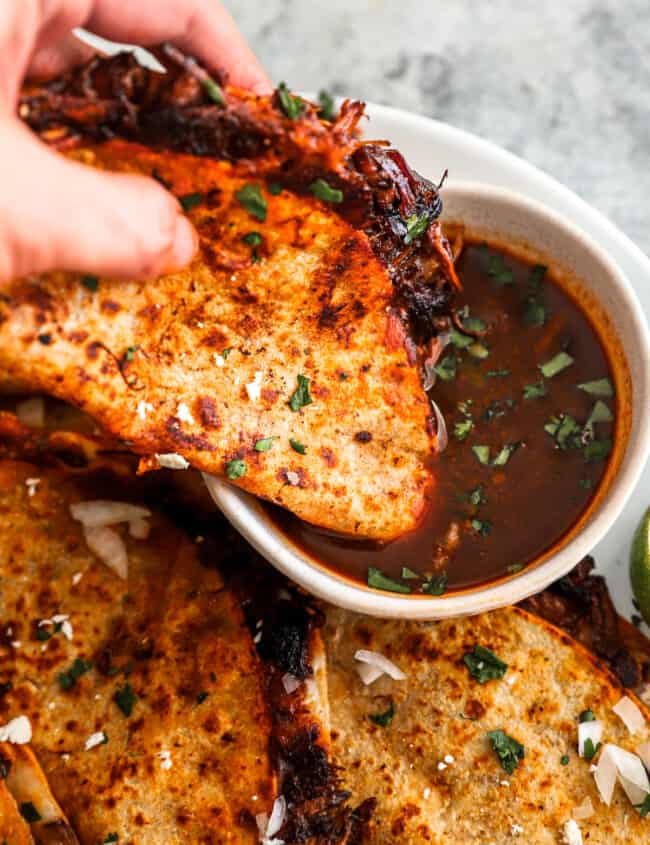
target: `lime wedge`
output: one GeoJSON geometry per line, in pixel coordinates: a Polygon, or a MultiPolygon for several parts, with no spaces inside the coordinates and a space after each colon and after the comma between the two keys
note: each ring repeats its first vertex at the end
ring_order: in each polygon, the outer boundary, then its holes
{"type": "Polygon", "coordinates": [[[646,623],[650,624],[650,508],[647,509],[635,533],[632,544],[630,556],[630,576],[634,595],[639,607],[640,612],[646,623]]]}

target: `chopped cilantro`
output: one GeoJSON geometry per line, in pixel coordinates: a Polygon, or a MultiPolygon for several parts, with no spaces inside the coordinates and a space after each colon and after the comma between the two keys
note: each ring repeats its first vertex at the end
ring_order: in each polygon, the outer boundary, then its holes
{"type": "Polygon", "coordinates": [[[472,332],[484,332],[487,328],[487,323],[479,317],[469,315],[462,318],[462,323],[463,327],[472,332]]]}
{"type": "Polygon", "coordinates": [[[454,424],[453,431],[453,436],[457,439],[461,441],[465,439],[468,435],[472,429],[474,424],[471,419],[466,419],[461,421],[454,424]]]}
{"type": "Polygon", "coordinates": [[[496,370],[490,370],[485,373],[486,377],[505,377],[509,376],[511,371],[508,369],[500,369],[496,370]]]}
{"type": "Polygon", "coordinates": [[[285,82],[280,82],[277,89],[277,94],[282,110],[289,119],[294,120],[298,119],[305,110],[306,106],[303,100],[298,96],[292,95],[285,82]]]}
{"type": "Polygon", "coordinates": [[[209,77],[205,77],[202,81],[203,86],[206,93],[211,100],[218,105],[225,106],[225,100],[223,92],[219,85],[214,80],[209,77]]]}
{"type": "Polygon", "coordinates": [[[293,450],[300,454],[304,455],[306,452],[306,446],[296,439],[290,437],[289,441],[291,446],[293,450]]]}
{"type": "Polygon", "coordinates": [[[533,265],[529,279],[529,287],[534,291],[538,290],[547,272],[547,266],[540,264],[533,265]]]}
{"type": "Polygon", "coordinates": [[[530,297],[525,301],[523,318],[525,323],[530,326],[543,326],[546,321],[547,314],[545,306],[538,300],[533,297],[530,297]]]}
{"type": "Polygon", "coordinates": [[[614,418],[610,409],[606,403],[599,398],[595,403],[585,427],[589,429],[596,423],[611,422],[614,418]]]}
{"type": "Polygon", "coordinates": [[[134,360],[135,354],[139,348],[138,344],[128,347],[124,355],[124,361],[130,362],[134,360]]]}
{"type": "Polygon", "coordinates": [[[511,284],[514,279],[512,269],[507,266],[502,256],[498,254],[490,254],[488,261],[487,273],[496,283],[502,285],[511,284]]]}
{"type": "Polygon", "coordinates": [[[504,770],[511,776],[525,755],[524,746],[501,730],[488,731],[487,735],[491,743],[493,749],[496,753],[504,770]]]}
{"type": "Polygon", "coordinates": [[[561,351],[548,361],[543,364],[539,365],[539,368],[545,378],[552,378],[573,364],[575,359],[565,351],[561,351]]]}
{"type": "Polygon", "coordinates": [[[224,360],[225,361],[229,356],[232,350],[231,348],[224,348],[221,354],[221,356],[224,360]]]}
{"type": "Polygon", "coordinates": [[[604,378],[595,380],[578,384],[577,388],[593,396],[602,397],[612,397],[614,394],[614,389],[609,378],[604,378]]]}
{"type": "Polygon", "coordinates": [[[266,219],[268,206],[267,201],[261,192],[261,188],[259,184],[247,183],[239,190],[235,192],[235,196],[242,206],[253,216],[263,223],[266,219]]]}
{"type": "Polygon", "coordinates": [[[257,247],[262,243],[263,239],[260,233],[256,231],[252,231],[243,236],[242,240],[248,245],[253,247],[257,247]]]}
{"type": "Polygon", "coordinates": [[[505,466],[514,452],[520,447],[520,443],[512,443],[510,444],[505,444],[499,452],[492,462],[492,466],[505,466]]]}
{"type": "Polygon", "coordinates": [[[116,843],[119,841],[119,837],[117,833],[113,832],[107,835],[103,843],[103,845],[108,845],[111,843],[116,843]]]}
{"type": "Polygon", "coordinates": [[[520,563],[514,563],[516,564],[509,565],[507,568],[508,573],[511,574],[515,574],[521,571],[524,567],[524,565],[520,563]]]}
{"type": "Polygon", "coordinates": [[[272,182],[268,184],[267,189],[270,194],[274,196],[278,195],[282,192],[283,188],[281,184],[277,182],[272,182]]]}
{"type": "Polygon", "coordinates": [[[541,398],[545,397],[547,394],[546,384],[544,380],[540,380],[539,382],[533,383],[523,387],[524,400],[541,398]]]}
{"type": "Polygon", "coordinates": [[[469,492],[467,496],[469,503],[474,506],[477,507],[486,503],[487,501],[482,488],[479,484],[478,486],[469,492]]]}
{"type": "Polygon", "coordinates": [[[196,699],[196,703],[199,704],[203,703],[209,696],[209,692],[207,691],[202,691],[197,695],[196,699]]]}
{"type": "Polygon", "coordinates": [[[480,645],[475,645],[473,651],[465,654],[463,660],[470,673],[480,684],[484,684],[488,681],[503,678],[508,668],[507,664],[498,658],[496,654],[490,650],[480,645]]]}
{"type": "Polygon", "coordinates": [[[71,690],[76,684],[78,679],[88,672],[92,667],[92,662],[76,658],[69,669],[58,674],[58,681],[61,688],[66,691],[71,690]]]}
{"type": "Polygon", "coordinates": [[[319,178],[309,185],[309,189],[312,194],[319,199],[326,202],[337,203],[342,202],[344,197],[343,193],[340,189],[332,188],[326,180],[319,178]]]}
{"type": "Polygon", "coordinates": [[[395,580],[386,575],[380,570],[374,567],[369,567],[367,574],[367,585],[378,590],[401,593],[410,593],[412,588],[395,580]]]}
{"type": "Polygon", "coordinates": [[[395,713],[395,708],[393,700],[391,698],[388,708],[384,711],[380,713],[368,715],[369,720],[380,727],[387,727],[391,723],[395,713]]]}
{"type": "Polygon", "coordinates": [[[485,520],[481,520],[475,518],[471,520],[471,526],[474,531],[481,536],[488,536],[491,532],[492,526],[492,522],[485,520]]]}
{"type": "Polygon", "coordinates": [[[183,209],[186,213],[190,211],[201,203],[203,198],[202,194],[198,192],[187,194],[179,197],[179,201],[183,209]]]}
{"type": "Polygon", "coordinates": [[[583,452],[585,461],[590,462],[604,460],[610,454],[612,447],[612,440],[608,438],[609,439],[595,440],[585,446],[583,452]]]}
{"type": "Polygon", "coordinates": [[[459,349],[464,349],[470,346],[474,343],[474,337],[464,334],[452,327],[450,331],[450,339],[454,346],[459,349]]]}
{"type": "Polygon", "coordinates": [[[601,744],[599,741],[595,746],[591,737],[587,737],[583,745],[583,754],[584,758],[588,763],[592,760],[597,753],[601,746],[601,744]]]}
{"type": "Polygon", "coordinates": [[[256,441],[254,445],[255,450],[259,452],[265,452],[271,449],[276,438],[274,435],[270,437],[264,438],[256,441]]]}
{"type": "Polygon", "coordinates": [[[426,580],[422,587],[422,592],[434,596],[441,596],[446,592],[448,580],[448,577],[446,571],[438,575],[434,575],[430,578],[426,580]]]}
{"type": "Polygon", "coordinates": [[[297,388],[291,396],[289,402],[289,406],[293,412],[297,412],[303,407],[312,403],[313,400],[310,394],[310,379],[301,374],[297,375],[297,388]]]}
{"type": "Polygon", "coordinates": [[[406,231],[404,238],[404,242],[408,245],[423,234],[424,234],[428,227],[429,223],[429,216],[425,213],[421,215],[413,214],[405,221],[406,231]]]}
{"type": "Polygon", "coordinates": [[[579,714],[579,722],[582,723],[591,722],[596,720],[596,717],[591,709],[586,709],[579,714]]]}
{"type": "Polygon", "coordinates": [[[237,459],[226,462],[226,475],[231,480],[236,480],[247,474],[247,466],[244,460],[238,459],[237,459]]]}
{"type": "Polygon", "coordinates": [[[471,447],[477,459],[481,465],[486,466],[489,464],[490,447],[486,445],[475,445],[471,447]]]}
{"type": "Polygon", "coordinates": [[[403,565],[401,572],[401,578],[405,580],[416,579],[420,577],[418,574],[411,569],[403,565]]]}
{"type": "Polygon", "coordinates": [[[442,358],[440,362],[434,367],[434,371],[439,378],[446,382],[451,381],[456,377],[456,368],[457,364],[455,355],[451,354],[442,358]]]}
{"type": "Polygon", "coordinates": [[[22,817],[30,824],[41,821],[42,817],[31,801],[30,801],[20,803],[19,810],[22,817]]]}
{"type": "Polygon", "coordinates": [[[318,114],[321,119],[328,121],[333,121],[336,115],[334,100],[330,93],[326,89],[321,89],[318,94],[318,102],[320,107],[318,114]]]}
{"type": "Polygon", "coordinates": [[[81,279],[81,284],[85,287],[90,291],[95,292],[98,290],[99,280],[98,276],[90,275],[84,275],[81,279]]]}
{"type": "Polygon", "coordinates": [[[130,717],[138,697],[128,682],[114,693],[113,699],[121,711],[126,717],[130,717]]]}
{"type": "Polygon", "coordinates": [[[565,754],[561,757],[560,762],[562,766],[566,766],[569,764],[570,760],[569,756],[565,754]]]}

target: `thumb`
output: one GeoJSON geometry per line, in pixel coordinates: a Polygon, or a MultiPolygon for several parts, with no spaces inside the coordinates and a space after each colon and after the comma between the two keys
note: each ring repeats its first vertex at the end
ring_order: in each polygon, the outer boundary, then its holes
{"type": "Polygon", "coordinates": [[[56,269],[86,272],[112,276],[155,276],[181,267],[188,263],[196,252],[198,241],[195,231],[176,200],[155,181],[141,176],[126,174],[109,174],[69,160],[52,152],[15,119],[0,124],[0,264],[0,280],[7,280],[30,273],[56,269]]]}

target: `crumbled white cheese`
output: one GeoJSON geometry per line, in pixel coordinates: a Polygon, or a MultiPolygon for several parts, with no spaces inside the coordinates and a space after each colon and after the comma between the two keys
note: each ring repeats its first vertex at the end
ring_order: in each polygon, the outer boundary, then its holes
{"type": "Polygon", "coordinates": [[[106,743],[107,739],[107,735],[103,732],[96,732],[89,736],[85,743],[85,750],[88,751],[98,746],[106,743]]]}
{"type": "Polygon", "coordinates": [[[431,793],[431,789],[428,787],[426,787],[423,792],[423,798],[426,800],[430,797],[431,793]]]}
{"type": "Polygon", "coordinates": [[[180,455],[176,453],[167,453],[165,454],[156,454],[155,456],[159,466],[169,469],[180,470],[188,469],[190,465],[188,461],[180,455]]]}
{"type": "Polygon", "coordinates": [[[160,765],[163,770],[168,770],[172,768],[171,752],[167,750],[162,750],[156,754],[161,761],[160,765]]]}
{"type": "Polygon", "coordinates": [[[21,715],[11,720],[5,725],[0,727],[0,742],[8,742],[14,744],[26,744],[30,742],[32,737],[32,730],[30,721],[27,716],[21,715]]]}
{"type": "Polygon", "coordinates": [[[568,845],[583,845],[583,840],[581,831],[575,820],[571,819],[565,822],[563,830],[563,841],[568,845]]]}
{"type": "Polygon", "coordinates": [[[195,421],[189,408],[186,403],[180,402],[177,407],[176,414],[177,418],[181,421],[190,424],[194,424],[195,421]]]}
{"type": "Polygon", "coordinates": [[[504,779],[499,782],[501,786],[505,787],[509,787],[510,784],[509,781],[504,779]]]}
{"type": "Polygon", "coordinates": [[[250,400],[254,402],[259,400],[261,396],[261,386],[263,374],[261,371],[256,371],[253,381],[245,384],[245,388],[250,400]]]}
{"type": "Polygon", "coordinates": [[[15,649],[19,649],[22,645],[22,641],[18,640],[16,640],[11,642],[11,646],[15,649]]]}
{"type": "Polygon", "coordinates": [[[447,768],[447,764],[443,762],[439,762],[437,765],[438,771],[443,771],[447,768]]]}
{"type": "Polygon", "coordinates": [[[73,629],[71,624],[67,619],[61,623],[61,631],[66,639],[71,642],[73,638],[73,629]]]}
{"type": "Polygon", "coordinates": [[[523,826],[519,825],[520,824],[513,823],[511,827],[511,835],[514,836],[518,836],[524,832],[524,830],[523,826]]]}
{"type": "Polygon", "coordinates": [[[42,627],[60,625],[60,630],[64,637],[70,641],[73,639],[73,629],[69,619],[69,614],[56,614],[50,619],[43,619],[38,622],[38,627],[42,627]]]}
{"type": "Polygon", "coordinates": [[[77,572],[72,575],[72,585],[74,586],[78,585],[83,576],[84,572],[77,572]]]}
{"type": "Polygon", "coordinates": [[[292,486],[298,486],[300,482],[300,477],[298,473],[294,471],[286,471],[286,477],[287,483],[292,486]]]}
{"type": "Polygon", "coordinates": [[[137,415],[140,419],[144,421],[149,413],[153,410],[153,405],[143,400],[139,400],[137,407],[137,415]]]}
{"type": "Polygon", "coordinates": [[[225,365],[225,359],[222,354],[218,353],[214,353],[213,357],[215,365],[220,368],[223,368],[225,365]]]}
{"type": "Polygon", "coordinates": [[[446,764],[450,765],[454,763],[455,762],[455,758],[450,754],[446,754],[443,759],[446,764]]]}
{"type": "Polygon", "coordinates": [[[26,478],[25,483],[27,488],[28,496],[30,497],[34,496],[37,490],[38,486],[41,482],[41,478],[26,478]]]}

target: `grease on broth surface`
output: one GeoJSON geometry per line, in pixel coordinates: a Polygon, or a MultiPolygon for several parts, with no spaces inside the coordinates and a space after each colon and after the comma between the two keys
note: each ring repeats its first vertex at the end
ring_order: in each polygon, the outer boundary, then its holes
{"type": "Polygon", "coordinates": [[[443,590],[470,587],[519,570],[539,557],[569,531],[587,507],[604,474],[614,433],[616,406],[611,368],[597,331],[585,312],[554,280],[551,269],[527,263],[496,248],[471,243],[466,245],[456,267],[464,287],[459,301],[461,323],[479,336],[455,330],[436,367],[437,378],[431,394],[446,419],[449,438],[447,449],[435,458],[431,507],[418,530],[387,545],[355,541],[322,532],[273,507],[273,518],[298,545],[323,564],[372,586],[402,592],[441,594],[443,590]]]}

